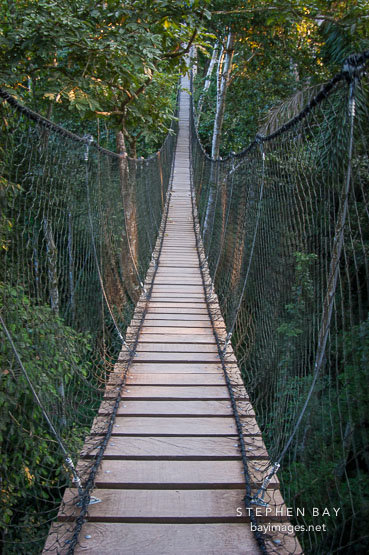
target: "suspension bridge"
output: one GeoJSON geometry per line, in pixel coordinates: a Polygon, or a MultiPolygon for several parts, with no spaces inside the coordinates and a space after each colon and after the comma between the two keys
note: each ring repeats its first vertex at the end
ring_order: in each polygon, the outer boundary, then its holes
{"type": "MultiPolygon", "coordinates": [[[[126,553],[259,553],[257,543],[247,523],[251,519],[244,509],[245,477],[240,452],[240,438],[249,463],[247,480],[254,485],[254,495],[262,484],[263,470],[268,467],[268,457],[231,346],[227,346],[227,369],[223,370],[214,331],[225,340],[226,330],[215,295],[208,296],[203,284],[211,282],[196,228],[197,221],[191,190],[189,141],[190,109],[189,94],[183,90],[180,95],[179,128],[173,168],[173,177],[161,233],[158,238],[158,257],[149,269],[146,288],[151,288],[149,299],[144,291],[126,334],[135,338],[136,345],[128,344],[135,352],[133,359],[124,348],[116,364],[92,430],[92,435],[105,435],[112,401],[116,395],[122,369],[126,372],[126,381],[121,390],[112,432],[97,472],[93,493],[100,501],[88,507],[88,521],[80,531],[80,545],[76,552],[87,550],[91,553],[118,553],[123,539],[126,553]]],[[[272,499],[278,508],[269,515],[262,503],[259,509],[264,523],[279,522],[282,530],[288,518],[275,476],[265,491],[265,501],[272,499]]],[[[78,493],[71,488],[66,493],[57,519],[62,522],[74,516],[78,493]]],[[[59,542],[58,552],[63,552],[63,537],[66,542],[64,549],[68,552],[68,532],[61,534],[58,528],[59,542]]],[[[53,530],[44,552],[53,551],[53,530]]],[[[84,447],[85,458],[92,456],[89,439],[84,447]]],[[[275,544],[282,543],[279,533],[270,540],[275,544]]],[[[188,79],[182,79],[182,89],[190,88],[188,79]]],[[[77,469],[83,475],[83,457],[77,469]]]]}
{"type": "Polygon", "coordinates": [[[367,53],[349,58],[344,69],[311,98],[299,114],[268,135],[261,135],[241,153],[212,161],[199,142],[189,78],[182,78],[176,118],[160,152],[145,160],[136,160],[106,150],[90,136],[79,137],[39,116],[2,91],[2,170],[6,203],[2,231],[3,310],[1,319],[6,367],[2,374],[3,416],[2,504],[5,508],[2,526],[3,552],[171,554],[182,553],[275,553],[334,552],[365,544],[352,502],[365,511],[364,489],[366,460],[365,372],[369,278],[368,266],[367,135],[367,85],[363,70],[367,53]]]}

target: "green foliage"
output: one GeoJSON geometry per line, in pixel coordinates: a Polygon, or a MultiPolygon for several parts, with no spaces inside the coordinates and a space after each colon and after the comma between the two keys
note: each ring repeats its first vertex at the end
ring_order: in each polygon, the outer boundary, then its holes
{"type": "Polygon", "coordinates": [[[110,127],[127,130],[128,137],[137,132],[138,119],[141,133],[149,133],[148,140],[153,136],[155,142],[169,126],[173,109],[169,114],[166,104],[171,96],[171,88],[186,65],[183,59],[181,44],[185,45],[198,33],[197,39],[201,44],[201,33],[202,23],[209,15],[204,5],[184,0],[159,0],[155,2],[132,0],[123,3],[117,0],[93,3],[88,0],[77,0],[65,3],[49,0],[41,0],[36,3],[21,0],[17,2],[2,3],[0,7],[0,79],[8,90],[36,109],[64,124],[76,117],[96,120],[96,116],[108,118],[110,127]],[[155,84],[160,94],[146,96],[147,89],[155,84]]]}
{"type": "Polygon", "coordinates": [[[291,358],[291,349],[295,348],[296,342],[289,340],[302,334],[305,331],[307,310],[314,297],[314,283],[311,276],[310,267],[314,261],[318,258],[316,254],[312,253],[308,254],[301,252],[295,252],[295,281],[291,291],[291,301],[285,305],[285,311],[284,320],[277,329],[277,333],[283,338],[283,346],[279,366],[289,365],[291,358]]]}
{"type": "Polygon", "coordinates": [[[11,233],[14,223],[7,215],[8,209],[13,201],[14,197],[22,191],[20,185],[10,182],[2,173],[1,162],[0,165],[0,206],[1,210],[0,219],[0,252],[9,249],[9,234],[11,233]]]}
{"type": "MultiPolygon", "coordinates": [[[[63,457],[57,444],[49,429],[13,354],[11,347],[1,327],[0,332],[2,346],[0,357],[2,372],[0,379],[0,473],[2,477],[0,502],[1,510],[0,528],[6,542],[28,541],[30,546],[36,537],[45,533],[39,518],[60,490],[66,479],[63,457]],[[19,522],[18,507],[23,515],[19,522]],[[37,520],[38,526],[33,531],[32,527],[37,520]]],[[[77,428],[74,423],[77,413],[83,413],[83,388],[75,392],[74,406],[65,407],[60,389],[61,382],[68,389],[74,389],[76,383],[87,380],[91,365],[92,353],[89,335],[78,333],[65,325],[48,306],[37,305],[28,298],[21,287],[12,287],[1,284],[1,297],[5,299],[3,308],[9,333],[15,338],[16,347],[29,377],[40,399],[71,453],[78,453],[91,422],[91,416],[85,415],[85,424],[77,428]]],[[[43,518],[48,519],[47,512],[43,518]]]]}
{"type": "MultiPolygon", "coordinates": [[[[242,2],[211,2],[214,15],[209,25],[219,41],[222,37],[227,26],[231,27],[236,36],[231,82],[228,90],[222,138],[221,154],[225,155],[232,151],[240,151],[252,141],[269,115],[281,101],[289,99],[331,77],[340,70],[344,59],[351,53],[366,50],[369,46],[369,21],[367,17],[367,2],[359,0],[351,2],[327,2],[320,0],[305,2],[299,0],[281,1],[252,0],[246,4],[242,2]]],[[[202,142],[210,153],[212,129],[215,111],[216,76],[214,71],[213,81],[206,98],[199,130],[202,142]]],[[[196,84],[196,98],[200,95],[208,59],[200,55],[200,69],[196,84]]],[[[297,113],[302,108],[297,104],[297,113]]]]}
{"type": "MultiPolygon", "coordinates": [[[[369,355],[369,318],[346,332],[340,333],[337,339],[337,349],[334,355],[341,369],[336,378],[332,373],[330,368],[320,380],[309,406],[309,411],[302,422],[300,436],[295,440],[294,459],[282,467],[281,480],[289,499],[293,499],[296,506],[314,507],[326,506],[325,500],[329,498],[329,507],[340,507],[341,513],[347,519],[343,529],[337,529],[333,518],[322,518],[321,524],[326,524],[328,532],[322,541],[321,546],[349,542],[349,536],[361,537],[360,526],[369,518],[369,497],[367,493],[369,485],[369,479],[366,471],[369,463],[368,450],[368,419],[369,391],[366,386],[369,355]],[[352,504],[361,518],[355,521],[354,530],[350,530],[351,525],[349,516],[352,512],[352,504]],[[325,490],[325,499],[320,495],[325,490]]],[[[304,399],[310,385],[310,376],[303,388],[300,383],[291,396],[284,413],[287,418],[290,410],[294,411],[295,399],[304,399]]],[[[369,547],[364,538],[359,545],[363,553],[369,547]]],[[[306,519],[306,524],[313,524],[311,513],[306,519]]],[[[291,388],[288,384],[282,387],[291,388]]]]}

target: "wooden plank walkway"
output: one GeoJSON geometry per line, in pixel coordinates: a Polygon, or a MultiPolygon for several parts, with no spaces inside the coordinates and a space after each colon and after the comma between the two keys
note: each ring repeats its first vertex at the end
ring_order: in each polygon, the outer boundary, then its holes
{"type": "MultiPolygon", "coordinates": [[[[96,477],[96,485],[93,494],[102,501],[88,508],[88,521],[83,526],[75,553],[144,555],[167,554],[252,554],[260,552],[244,506],[245,484],[237,431],[229,394],[219,357],[212,325],[209,317],[197,251],[191,198],[189,158],[189,96],[182,91],[180,102],[180,126],[176,153],[172,191],[159,264],[149,303],[141,298],[127,335],[128,339],[136,336],[140,312],[147,304],[147,312],[140,332],[137,353],[130,367],[112,432],[96,477]]],[[[255,489],[262,484],[268,457],[232,351],[229,346],[227,359],[238,408],[244,427],[244,437],[250,460],[249,470],[255,489]]],[[[81,473],[96,453],[95,446],[105,431],[127,357],[126,351],[121,352],[78,466],[81,473]]],[[[75,489],[66,491],[58,521],[49,536],[45,551],[67,553],[68,535],[73,528],[71,507],[75,498],[75,489]]],[[[288,523],[276,476],[269,485],[266,498],[272,500],[270,512],[259,506],[260,520],[266,524],[273,522],[288,523]]],[[[273,553],[302,552],[293,536],[275,532],[267,545],[273,553]]],[[[221,333],[225,333],[224,321],[219,316],[215,324],[221,333]]]]}

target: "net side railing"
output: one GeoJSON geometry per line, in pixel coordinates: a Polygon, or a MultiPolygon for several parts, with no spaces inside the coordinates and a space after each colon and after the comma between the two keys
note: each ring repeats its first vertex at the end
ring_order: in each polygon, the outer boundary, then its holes
{"type": "MultiPolygon", "coordinates": [[[[369,538],[363,522],[369,514],[367,491],[369,462],[368,442],[369,272],[368,124],[369,108],[368,80],[363,70],[369,53],[349,57],[342,72],[329,82],[299,115],[269,136],[260,136],[243,152],[223,159],[211,160],[201,145],[192,112],[192,148],[193,179],[203,243],[210,272],[227,328],[227,340],[231,341],[270,456],[270,466],[263,468],[264,478],[273,473],[279,466],[278,477],[291,522],[306,553],[358,553],[368,550],[369,538]]],[[[246,500],[254,508],[265,500],[270,508],[278,508],[272,498],[266,499],[260,489],[255,498],[246,500]]]]}
{"type": "Polygon", "coordinates": [[[0,106],[0,174],[2,210],[0,223],[1,243],[1,296],[0,459],[0,521],[1,539],[4,553],[41,553],[50,524],[56,516],[65,488],[77,485],[82,501],[86,502],[85,481],[80,483],[74,467],[99,405],[122,343],[130,350],[123,339],[136,303],[143,291],[145,279],[157,238],[167,194],[176,141],[176,118],[160,152],[146,159],[131,159],[103,149],[89,136],[79,137],[57,126],[24,107],[3,91],[0,106]]]}

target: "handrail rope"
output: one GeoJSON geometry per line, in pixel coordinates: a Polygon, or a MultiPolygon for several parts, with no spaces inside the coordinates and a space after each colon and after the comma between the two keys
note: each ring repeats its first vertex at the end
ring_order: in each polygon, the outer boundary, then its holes
{"type": "MultiPolygon", "coordinates": [[[[277,137],[290,129],[296,124],[305,118],[312,110],[316,106],[322,102],[325,98],[331,94],[338,83],[344,80],[349,82],[353,79],[360,78],[364,71],[366,62],[369,60],[369,50],[356,54],[352,54],[346,58],[342,66],[342,70],[323,86],[320,90],[297,115],[288,121],[271,134],[267,135],[256,134],[255,139],[246,147],[238,153],[232,153],[220,159],[225,161],[231,158],[237,158],[241,157],[257,145],[259,141],[267,142],[277,137]]],[[[212,161],[216,160],[207,153],[200,140],[198,130],[195,124],[195,133],[202,151],[206,158],[212,161]]],[[[191,91],[193,99],[193,82],[191,73],[191,91]]],[[[195,108],[192,101],[192,109],[195,114],[195,108]]]]}
{"type": "MultiPolygon", "coordinates": [[[[289,448],[300,426],[312,394],[322,365],[329,332],[334,299],[338,275],[339,263],[342,250],[344,229],[348,207],[348,201],[351,179],[351,170],[355,109],[355,95],[356,85],[363,73],[365,67],[365,63],[369,58],[369,50],[359,54],[353,54],[345,60],[342,71],[331,79],[297,116],[293,118],[270,135],[265,136],[257,135],[255,140],[245,149],[237,154],[227,156],[224,160],[234,157],[240,157],[256,145],[275,138],[288,130],[307,116],[315,106],[321,102],[331,93],[338,82],[344,79],[349,83],[349,109],[350,123],[348,157],[348,164],[344,194],[341,203],[341,212],[336,227],[332,250],[334,254],[331,260],[330,274],[327,285],[327,293],[325,297],[317,350],[314,367],[313,380],[303,406],[290,436],[275,463],[270,465],[271,471],[266,477],[258,491],[254,496],[251,502],[255,504],[265,505],[263,500],[266,488],[274,474],[278,471],[282,460],[289,448]]],[[[245,281],[237,311],[232,326],[234,327],[245,289],[245,281]]],[[[256,229],[255,228],[252,251],[254,247],[256,229]]],[[[210,158],[213,163],[217,161],[210,158]]],[[[250,258],[248,270],[250,266],[250,258]]]]}
{"type": "Polygon", "coordinates": [[[262,485],[253,498],[253,503],[262,505],[266,504],[263,500],[266,488],[270,480],[278,470],[300,426],[312,395],[324,360],[326,346],[328,338],[338,277],[339,267],[342,252],[346,219],[348,211],[348,204],[351,184],[352,172],[352,161],[355,115],[355,95],[356,85],[359,77],[355,74],[350,83],[348,108],[349,118],[349,126],[348,160],[344,190],[341,195],[340,210],[337,220],[333,241],[330,267],[325,297],[323,303],[323,308],[319,332],[317,349],[315,354],[314,371],[311,384],[303,405],[299,413],[292,431],[276,461],[272,466],[271,471],[264,480],[262,485]]]}
{"type": "MultiPolygon", "coordinates": [[[[94,486],[95,478],[103,457],[109,440],[111,436],[119,405],[122,398],[122,392],[126,382],[128,371],[132,362],[137,349],[138,339],[147,314],[147,306],[152,294],[154,283],[158,268],[158,263],[162,250],[168,218],[170,200],[172,192],[173,177],[174,171],[174,155],[172,161],[170,183],[168,189],[164,216],[163,220],[164,224],[159,233],[159,250],[157,258],[154,261],[154,271],[148,293],[145,296],[145,307],[141,314],[140,320],[128,360],[120,383],[117,391],[117,395],[104,439],[96,456],[94,464],[90,470],[90,474],[85,486],[85,491],[83,501],[80,505],[81,509],[80,513],[76,520],[76,524],[74,529],[72,538],[68,542],[69,545],[67,555],[73,555],[82,527],[84,523],[90,499],[90,493],[94,486]]],[[[178,99],[177,101],[177,111],[178,109],[178,99]]],[[[178,139],[176,134],[175,140],[178,139]]]]}
{"type": "MultiPolygon", "coordinates": [[[[66,137],[75,142],[86,144],[86,136],[80,136],[55,123],[36,112],[18,102],[15,97],[0,87],[0,98],[2,98],[9,104],[19,112],[26,116],[29,119],[41,125],[46,128],[54,131],[64,137],[66,137]]],[[[120,159],[122,155],[100,146],[94,139],[90,146],[94,147],[100,152],[116,159],[120,159]]],[[[167,134],[159,151],[162,151],[173,130],[174,124],[173,122],[174,116],[167,134]]],[[[150,160],[156,157],[158,153],[153,153],[144,160],[150,160]]],[[[129,160],[138,160],[135,158],[127,157],[129,160]]]]}

